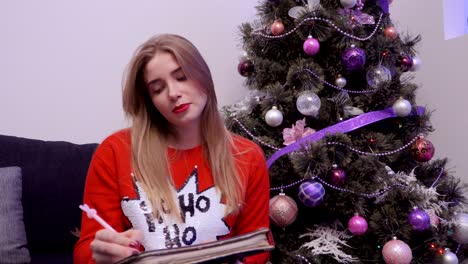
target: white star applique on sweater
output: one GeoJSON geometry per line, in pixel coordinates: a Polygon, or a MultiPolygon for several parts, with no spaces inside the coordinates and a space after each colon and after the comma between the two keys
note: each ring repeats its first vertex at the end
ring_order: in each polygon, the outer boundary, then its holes
{"type": "Polygon", "coordinates": [[[134,179],[135,188],[138,195],[138,199],[130,199],[126,197],[121,201],[121,205],[123,212],[127,217],[135,229],[143,230],[144,238],[140,241],[146,250],[173,248],[214,241],[220,237],[229,234],[230,230],[224,220],[225,209],[226,205],[221,202],[221,197],[214,187],[214,186],[200,193],[198,183],[198,171],[196,167],[182,187],[178,190],[173,189],[181,211],[183,222],[171,221],[168,216],[161,219],[155,219],[152,215],[152,207],[140,183],[134,179]]]}

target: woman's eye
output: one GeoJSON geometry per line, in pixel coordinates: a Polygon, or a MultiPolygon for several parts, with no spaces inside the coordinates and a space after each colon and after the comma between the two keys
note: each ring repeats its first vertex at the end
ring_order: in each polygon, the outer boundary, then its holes
{"type": "Polygon", "coordinates": [[[182,75],[184,76],[178,76],[176,79],[179,81],[186,81],[187,80],[186,76],[182,75]]]}

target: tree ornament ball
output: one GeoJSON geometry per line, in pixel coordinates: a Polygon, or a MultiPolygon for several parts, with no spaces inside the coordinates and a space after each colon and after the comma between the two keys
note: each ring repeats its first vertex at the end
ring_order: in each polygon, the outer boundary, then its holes
{"type": "Polygon", "coordinates": [[[408,100],[401,98],[396,101],[395,102],[392,107],[395,114],[400,117],[404,117],[408,116],[411,112],[412,111],[412,107],[411,103],[408,100]]]}
{"type": "Polygon", "coordinates": [[[368,229],[368,224],[365,218],[364,218],[360,216],[356,213],[348,222],[348,228],[353,235],[361,235],[365,234],[368,229]]]}
{"type": "Polygon", "coordinates": [[[435,152],[435,148],[431,142],[425,138],[424,137],[420,137],[414,142],[410,148],[410,152],[413,159],[419,162],[426,162],[433,158],[435,152]]]}
{"type": "Polygon", "coordinates": [[[251,60],[247,60],[249,59],[242,61],[238,64],[238,70],[239,74],[243,76],[243,77],[247,77],[253,73],[254,71],[254,65],[251,60]]]}
{"type": "Polygon", "coordinates": [[[411,262],[412,258],[412,252],[410,247],[404,242],[394,237],[394,238],[386,243],[383,248],[382,252],[383,258],[386,264],[408,264],[411,262]]]}
{"type": "Polygon", "coordinates": [[[351,47],[346,49],[342,55],[342,63],[345,68],[351,71],[358,70],[362,69],[365,64],[366,60],[366,56],[364,50],[361,49],[357,47],[351,47]]]}
{"type": "Polygon", "coordinates": [[[271,26],[271,33],[276,36],[281,35],[284,31],[284,25],[280,20],[276,20],[271,26]]]}
{"type": "Polygon", "coordinates": [[[346,86],[347,82],[347,81],[344,77],[340,76],[335,80],[335,85],[340,88],[344,88],[346,86]]]}
{"type": "Polygon", "coordinates": [[[440,263],[443,264],[458,264],[459,262],[457,255],[452,252],[451,252],[449,248],[445,248],[444,251],[443,255],[440,257],[441,259],[440,263]]]}
{"type": "Polygon", "coordinates": [[[319,41],[311,36],[307,36],[309,37],[304,41],[303,45],[303,49],[306,54],[309,55],[314,55],[318,53],[320,48],[320,44],[319,41]]]}
{"type": "Polygon", "coordinates": [[[454,230],[453,228],[454,233],[453,237],[455,241],[456,241],[461,244],[468,244],[468,214],[466,213],[457,213],[454,218],[454,230]]]}
{"type": "Polygon", "coordinates": [[[412,66],[410,70],[411,71],[413,72],[418,71],[420,70],[422,66],[422,62],[420,58],[418,56],[414,56],[413,58],[412,56],[412,66]]]}
{"type": "Polygon", "coordinates": [[[413,64],[413,61],[411,57],[407,55],[403,55],[399,57],[397,61],[397,65],[403,72],[407,72],[408,71],[412,68],[413,64]]]}
{"type": "Polygon", "coordinates": [[[325,194],[325,190],[321,183],[320,183],[316,181],[311,180],[304,182],[300,185],[299,190],[298,196],[302,203],[307,206],[311,207],[315,207],[321,204],[323,201],[325,194]]]}
{"type": "Polygon", "coordinates": [[[413,230],[419,231],[423,231],[429,229],[431,225],[429,216],[425,211],[415,207],[410,213],[408,217],[408,221],[411,226],[412,226],[413,230]]]}
{"type": "Polygon", "coordinates": [[[394,26],[389,26],[384,29],[384,33],[385,37],[389,39],[394,40],[398,37],[399,34],[397,30],[394,26]]]}
{"type": "Polygon", "coordinates": [[[310,91],[307,91],[303,93],[297,98],[296,105],[297,108],[300,113],[306,116],[311,116],[316,117],[318,114],[319,110],[321,106],[321,101],[317,94],[314,93],[310,91]]]}
{"type": "Polygon", "coordinates": [[[369,86],[375,89],[379,88],[381,85],[390,81],[391,81],[392,76],[390,70],[384,66],[380,65],[379,65],[371,67],[367,72],[366,77],[367,82],[369,86]]]}
{"type": "Polygon", "coordinates": [[[341,5],[345,8],[348,9],[352,8],[357,5],[357,0],[340,0],[341,5]]]}
{"type": "Polygon", "coordinates": [[[283,114],[278,110],[276,106],[273,106],[272,109],[268,110],[265,116],[265,120],[268,125],[272,127],[275,127],[280,126],[283,120],[283,114]]]}
{"type": "Polygon", "coordinates": [[[278,226],[283,228],[291,224],[296,220],[298,212],[298,208],[296,202],[290,197],[284,194],[285,193],[281,193],[271,198],[269,202],[270,214],[270,218],[274,224],[278,226]]]}
{"type": "Polygon", "coordinates": [[[345,182],[346,176],[346,174],[344,170],[340,168],[336,167],[338,166],[334,164],[332,169],[330,170],[329,175],[329,180],[332,185],[339,187],[343,186],[345,182]]]}

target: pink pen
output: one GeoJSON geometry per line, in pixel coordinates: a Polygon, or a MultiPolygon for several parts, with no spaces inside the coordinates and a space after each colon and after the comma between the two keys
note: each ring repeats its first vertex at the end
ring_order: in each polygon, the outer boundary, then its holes
{"type": "Polygon", "coordinates": [[[91,208],[86,204],[82,204],[84,205],[79,205],[79,208],[85,212],[87,213],[88,218],[96,220],[96,221],[100,224],[106,229],[110,230],[116,233],[118,232],[113,228],[104,220],[98,215],[96,210],[91,208]]]}

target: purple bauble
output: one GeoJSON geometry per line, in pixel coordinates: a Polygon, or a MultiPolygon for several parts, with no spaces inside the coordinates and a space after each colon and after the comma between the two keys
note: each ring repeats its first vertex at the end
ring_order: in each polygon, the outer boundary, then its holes
{"type": "Polygon", "coordinates": [[[407,56],[403,55],[399,57],[397,61],[397,66],[404,72],[406,72],[410,70],[413,66],[413,59],[409,56],[407,56]]]}
{"type": "Polygon", "coordinates": [[[238,70],[239,74],[245,77],[249,76],[250,74],[254,72],[254,65],[251,60],[247,60],[240,62],[238,65],[238,70]]]}
{"type": "Polygon", "coordinates": [[[314,55],[318,52],[320,48],[320,44],[319,41],[311,36],[309,36],[305,41],[303,45],[303,49],[306,54],[310,55],[314,55]]]}
{"type": "Polygon", "coordinates": [[[348,228],[353,235],[363,235],[368,229],[368,224],[365,218],[364,218],[360,216],[356,213],[348,222],[348,228]]]}
{"type": "Polygon", "coordinates": [[[329,171],[329,179],[331,184],[338,187],[341,186],[343,186],[346,178],[346,175],[344,170],[339,168],[335,165],[333,165],[333,169],[329,171]]]}
{"type": "Polygon", "coordinates": [[[384,245],[382,252],[383,258],[386,264],[408,264],[411,262],[412,258],[412,253],[411,249],[407,244],[400,240],[399,240],[395,237],[384,245]]]}
{"type": "Polygon", "coordinates": [[[318,182],[311,180],[305,182],[300,185],[299,190],[298,196],[301,201],[307,206],[311,207],[315,207],[321,204],[325,195],[325,190],[323,186],[318,182]]]}
{"type": "Polygon", "coordinates": [[[409,214],[408,219],[409,224],[411,224],[413,228],[413,230],[420,231],[426,230],[430,228],[430,218],[428,214],[423,210],[419,209],[416,207],[414,207],[413,211],[409,214]]]}
{"type": "Polygon", "coordinates": [[[366,60],[366,56],[364,51],[362,49],[352,46],[354,47],[349,48],[345,50],[342,56],[342,62],[345,68],[352,71],[362,69],[365,64],[366,60]]]}

